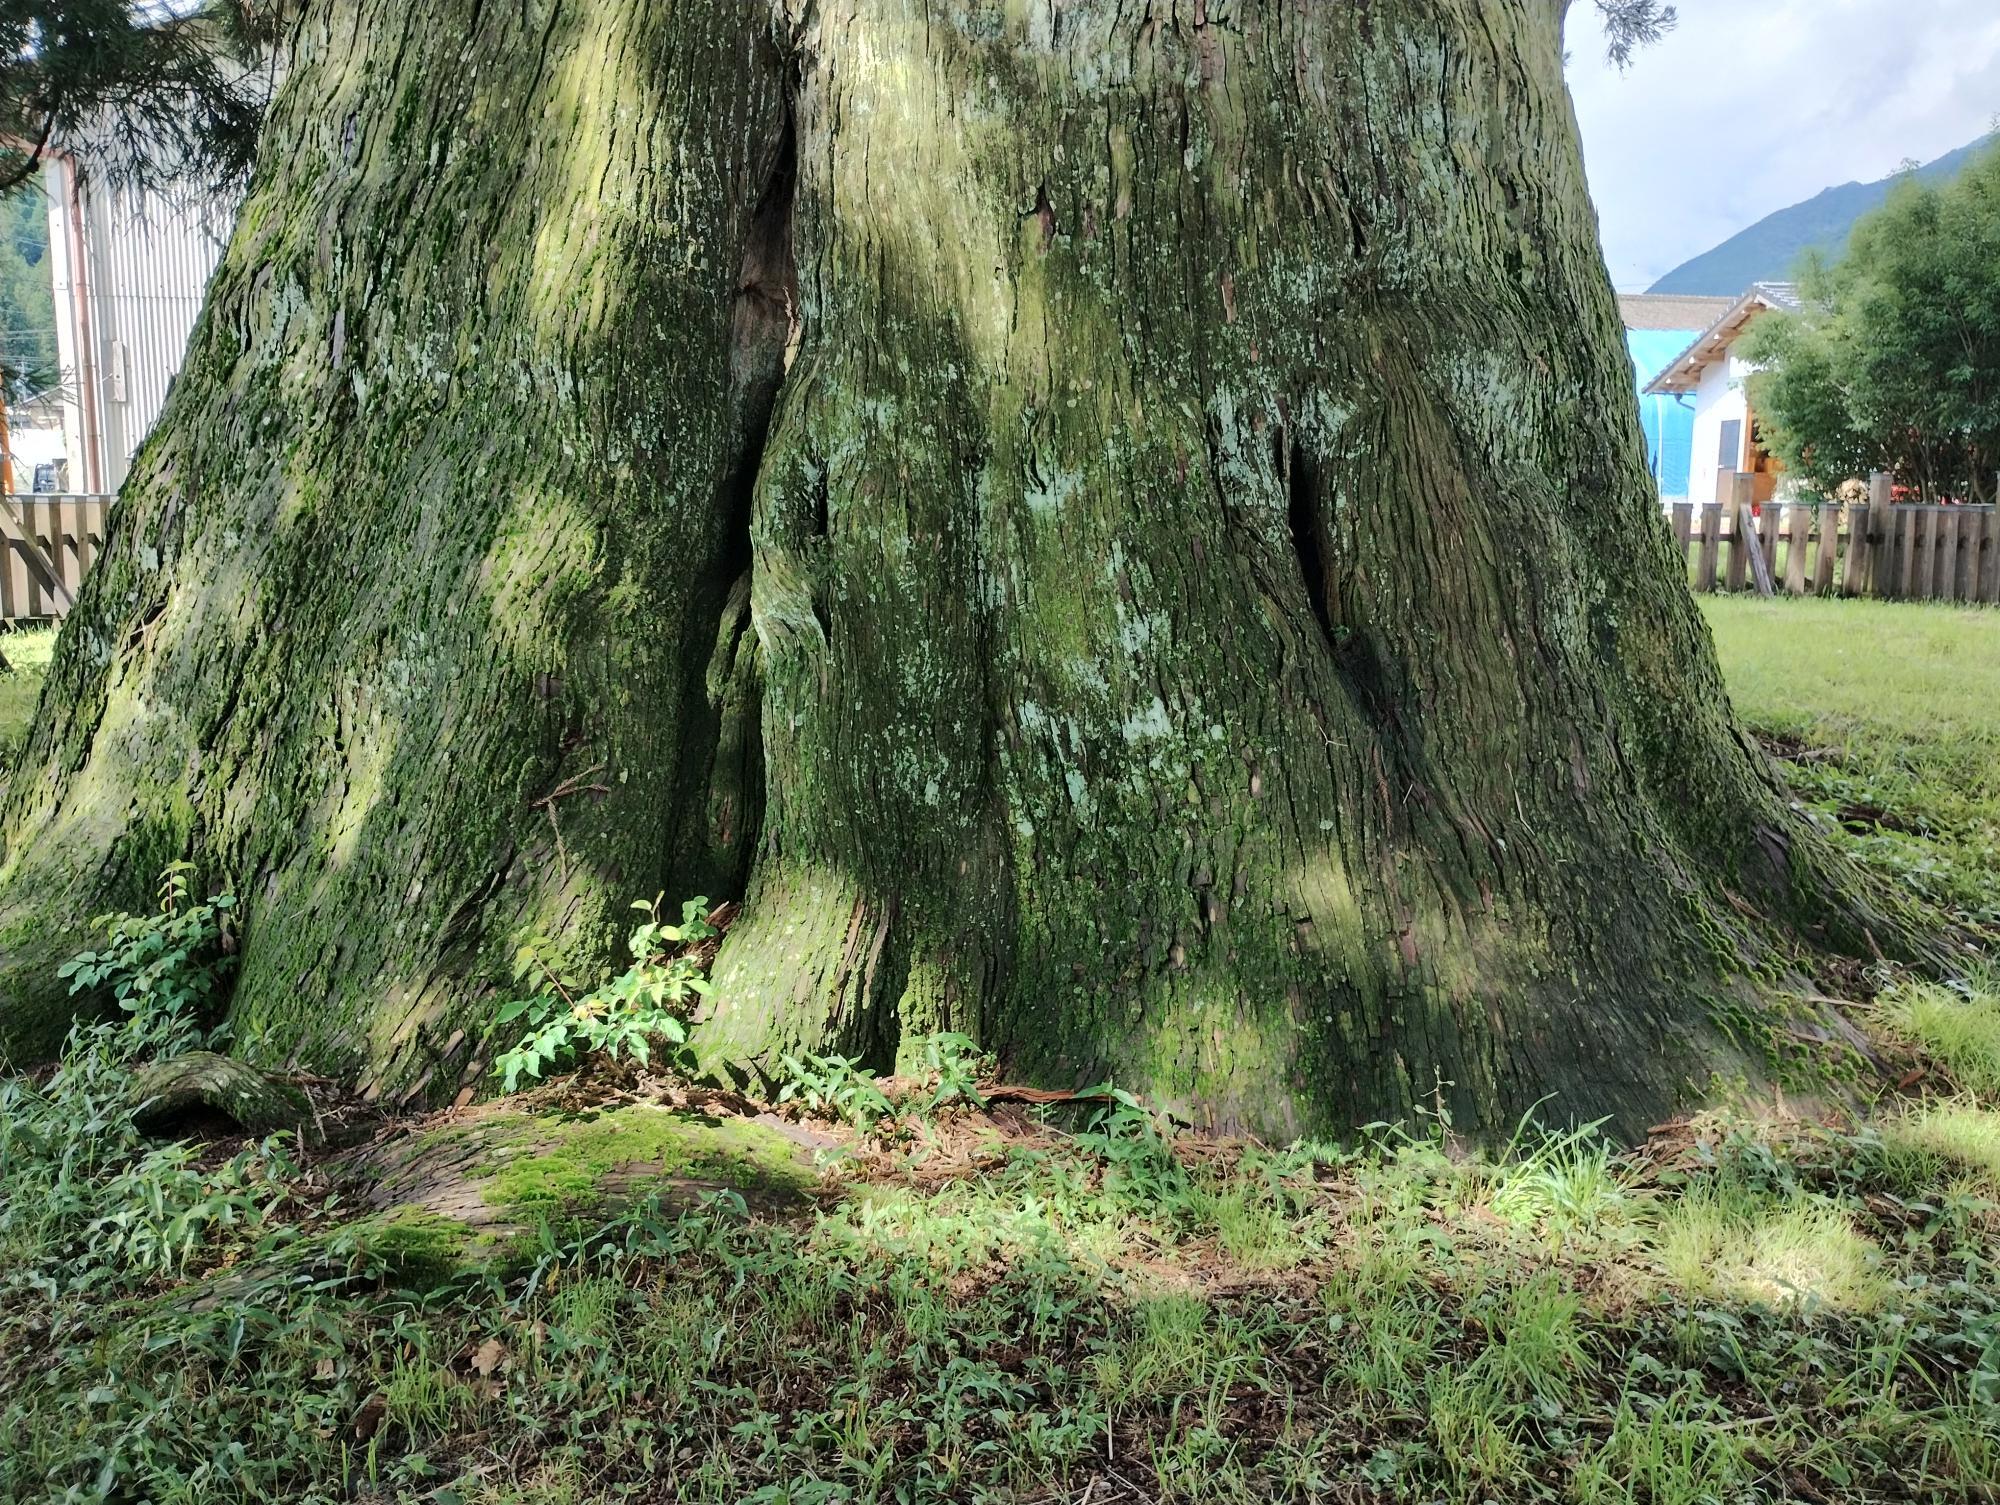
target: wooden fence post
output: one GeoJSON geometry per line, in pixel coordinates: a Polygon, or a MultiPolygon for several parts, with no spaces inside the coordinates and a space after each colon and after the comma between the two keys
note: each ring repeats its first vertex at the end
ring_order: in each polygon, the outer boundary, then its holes
{"type": "Polygon", "coordinates": [[[1769,600],[1774,594],[1770,556],[1765,540],[1768,535],[1768,517],[1753,517],[1754,499],[1754,477],[1748,474],[1739,474],[1733,487],[1737,554],[1747,554],[1758,595],[1769,600]]]}
{"type": "Polygon", "coordinates": [[[1941,505],[1934,514],[1934,535],[1933,576],[1930,600],[1951,601],[1956,569],[1957,510],[1941,505]]]}
{"type": "Polygon", "coordinates": [[[2000,604],[2000,505],[1987,511],[1984,521],[1984,541],[1980,564],[1979,599],[1988,604],[2000,604]]]}
{"type": "Polygon", "coordinates": [[[1789,595],[1799,597],[1806,595],[1806,566],[1813,513],[1804,505],[1794,502],[1787,506],[1788,542],[1786,564],[1786,588],[1789,595]]]}
{"type": "Polygon", "coordinates": [[[1959,526],[1958,554],[1956,566],[1955,595],[1959,601],[1970,604],[1979,601],[1979,568],[1987,518],[1986,510],[1969,506],[1961,509],[1958,520],[1959,526]]]}
{"type": "Polygon", "coordinates": [[[1725,588],[1733,594],[1744,589],[1748,559],[1745,534],[1753,525],[1749,504],[1752,493],[1752,477],[1735,471],[1718,472],[1717,501],[1728,524],[1730,544],[1725,574],[1725,588]]]}
{"type": "Polygon", "coordinates": [[[1723,509],[1719,503],[1702,507],[1700,542],[1696,571],[1695,590],[1706,593],[1715,591],[1723,509]]]}
{"type": "Polygon", "coordinates": [[[1913,528],[1914,569],[1908,594],[1915,600],[1931,600],[1934,589],[1939,538],[1939,514],[1931,504],[1923,504],[1917,508],[1913,528]]]}
{"type": "Polygon", "coordinates": [[[1815,514],[1819,527],[1819,541],[1815,564],[1815,594],[1825,598],[1835,593],[1843,506],[1838,499],[1827,499],[1815,507],[1815,514]]]}
{"type": "Polygon", "coordinates": [[[1846,568],[1842,578],[1842,593],[1849,597],[1866,596],[1870,590],[1874,555],[1871,545],[1870,532],[1878,523],[1879,515],[1874,504],[1879,483],[1887,479],[1879,474],[1870,477],[1868,499],[1848,508],[1848,536],[1846,568]]]}
{"type": "Polygon", "coordinates": [[[108,504],[103,497],[93,497],[83,504],[82,533],[80,537],[80,568],[87,572],[96,561],[106,534],[109,510],[108,504]]]}
{"type": "Polygon", "coordinates": [[[9,616],[45,617],[65,615],[73,603],[72,593],[60,578],[55,553],[43,532],[45,507],[38,506],[34,497],[9,497],[0,500],[0,546],[12,553],[4,608],[9,616]]]}

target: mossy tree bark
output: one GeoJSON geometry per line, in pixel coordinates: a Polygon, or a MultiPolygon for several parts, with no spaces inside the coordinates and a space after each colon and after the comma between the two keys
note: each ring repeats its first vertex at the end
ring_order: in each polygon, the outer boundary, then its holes
{"type": "Polygon", "coordinates": [[[887,1065],[915,1035],[964,1028],[1046,1083],[1113,1077],[1219,1124],[1287,1135],[1445,1106],[1488,1130],[1532,1107],[1635,1129],[1724,1076],[1762,1074],[1756,984],[1798,941],[1849,952],[1900,942],[1788,807],[1760,754],[1738,732],[1656,508],[1563,82],[1555,0],[1179,0],[1137,8],[1107,0],[601,0],[545,11],[336,1],[319,9],[187,372],[64,643],[9,813],[10,1031],[61,1017],[40,978],[51,893],[96,897],[190,851],[244,887],[247,916],[235,1009],[247,1044],[434,1094],[475,1056],[500,955],[537,925],[600,954],[620,901],[642,891],[745,893],[700,1038],[720,1069],[768,1068],[785,1048],[835,1046],[887,1065]]]}
{"type": "Polygon", "coordinates": [[[97,906],[142,903],[151,872],[184,855],[245,900],[234,1023],[249,1052],[301,1059],[398,1092],[440,1092],[475,1074],[488,999],[521,932],[560,933],[584,956],[607,954],[632,896],[661,887],[670,852],[689,883],[741,884],[756,792],[710,781],[742,755],[725,659],[742,635],[721,625],[748,560],[743,517],[788,323],[786,291],[757,282],[770,188],[789,170],[784,95],[768,17],[754,0],[535,0],[507,6],[336,0],[309,8],[259,172],[164,417],[120,499],[104,556],[66,627],[6,815],[6,1034],[17,1050],[52,1045],[68,1014],[52,969],[97,906]]]}

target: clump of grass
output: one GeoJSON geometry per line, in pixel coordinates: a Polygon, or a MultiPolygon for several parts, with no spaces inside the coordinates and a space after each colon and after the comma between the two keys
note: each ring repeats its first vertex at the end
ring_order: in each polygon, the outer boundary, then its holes
{"type": "Polygon", "coordinates": [[[1130,1328],[1120,1341],[1108,1345],[1094,1357],[1093,1376],[1099,1392],[1113,1405],[1180,1395],[1198,1396],[1227,1395],[1237,1384],[1258,1384],[1268,1359],[1260,1339],[1269,1336],[1243,1320],[1218,1311],[1211,1301],[1196,1295],[1171,1294],[1139,1302],[1133,1310],[1130,1328]]]}
{"type": "Polygon", "coordinates": [[[1918,1193],[1934,1189],[1955,1177],[1968,1177],[1990,1191],[2000,1191],[2000,1114],[1963,1099],[1930,1102],[1881,1125],[1882,1150],[1892,1181],[1918,1193]]]}
{"type": "Polygon", "coordinates": [[[1661,1398],[1650,1394],[1642,1383],[1630,1383],[1620,1396],[1609,1433],[1601,1447],[1578,1468],[1572,1487],[1577,1505],[1703,1505],[1733,1497],[1751,1473],[1741,1435],[1723,1429],[1721,1409],[1694,1387],[1681,1387],[1661,1398]]]}
{"type": "Polygon", "coordinates": [[[1307,1257],[1309,1249],[1302,1220],[1292,1208],[1270,1197],[1262,1186],[1238,1178],[1209,1193],[1200,1209],[1205,1221],[1213,1226],[1219,1246],[1230,1259],[1246,1270],[1273,1270],[1292,1267],[1307,1257]]]}
{"type": "Polygon", "coordinates": [[[1663,1209],[1654,1235],[1658,1263],[1670,1282],[1691,1295],[1748,1301],[1773,1307],[1865,1313],[1879,1309],[1887,1299],[1889,1284],[1880,1269],[1879,1252],[1839,1208],[1800,1196],[1780,1198],[1723,1182],[1702,1185],[1663,1209]]]}
{"type": "Polygon", "coordinates": [[[1501,1400],[1516,1404],[1534,1401],[1550,1414],[1572,1407],[1594,1370],[1584,1339],[1584,1304],[1553,1272],[1540,1272],[1503,1285],[1470,1304],[1468,1316],[1489,1334],[1489,1343],[1465,1370],[1467,1378],[1501,1400]]]}
{"type": "Polygon", "coordinates": [[[1981,1097],[2000,1097],[2000,993],[1971,985],[1961,989],[1920,982],[1905,982],[1883,994],[1883,1024],[1898,1037],[1933,1057],[1959,1087],[1981,1097]]]}
{"type": "Polygon", "coordinates": [[[1488,1200],[1492,1213],[1513,1224],[1540,1229],[1559,1245],[1577,1237],[1594,1237],[1630,1224],[1637,1204],[1616,1147],[1591,1127],[1549,1137],[1498,1172],[1488,1200]]]}
{"type": "Polygon", "coordinates": [[[1433,1368],[1446,1336],[1442,1300],[1423,1279],[1426,1270],[1435,1267],[1440,1250],[1416,1225],[1391,1223],[1366,1235],[1348,1258],[1328,1274],[1318,1294],[1326,1313],[1326,1328],[1336,1344],[1334,1366],[1343,1381],[1361,1396],[1378,1397],[1398,1410],[1420,1410],[1425,1375],[1433,1368]]]}

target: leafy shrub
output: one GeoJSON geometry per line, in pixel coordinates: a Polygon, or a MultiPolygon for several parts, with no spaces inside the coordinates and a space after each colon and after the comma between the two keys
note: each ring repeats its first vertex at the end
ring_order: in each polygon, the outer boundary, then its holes
{"type": "Polygon", "coordinates": [[[72,1028],[55,1071],[42,1084],[16,1075],[0,1083],[0,1291],[87,1292],[133,1290],[153,1278],[179,1274],[198,1253],[263,1226],[286,1195],[281,1180],[295,1171],[280,1135],[207,1167],[189,1146],[149,1144],[132,1119],[132,1068],[144,1059],[173,1057],[201,1043],[196,1015],[226,973],[227,957],[219,951],[222,918],[232,901],[225,895],[201,904],[188,904],[187,868],[179,865],[162,876],[159,915],[110,917],[101,923],[112,945],[64,964],[76,992],[103,987],[128,1013],[121,1022],[80,1022],[72,1028]]]}
{"type": "Polygon", "coordinates": [[[71,994],[107,994],[128,1013],[193,1020],[200,1017],[234,964],[225,944],[225,924],[237,901],[232,894],[217,894],[200,903],[190,903],[192,864],[179,862],[164,869],[158,883],[159,904],[155,914],[116,913],[99,916],[92,923],[108,937],[103,950],[81,952],[58,968],[58,976],[69,980],[71,994]]]}
{"type": "Polygon", "coordinates": [[[1171,1205],[1186,1198],[1187,1176],[1173,1154],[1174,1126],[1169,1118],[1129,1092],[1115,1088],[1098,1088],[1082,1096],[1108,1096],[1109,1102],[1090,1127],[1074,1136],[1078,1146],[1104,1160],[1106,1192],[1129,1199],[1139,1205],[1171,1205]]]}
{"type": "Polygon", "coordinates": [[[97,1186],[101,1214],[84,1228],[92,1260],[135,1276],[178,1275],[197,1252],[231,1231],[254,1230],[264,1224],[287,1195],[283,1183],[299,1170],[287,1151],[284,1135],[272,1135],[218,1166],[202,1167],[196,1147],[180,1144],[158,1146],[126,1163],[97,1186]]]}
{"type": "Polygon", "coordinates": [[[226,975],[230,959],[222,947],[223,921],[235,901],[227,894],[190,904],[190,866],[178,863],[161,873],[157,913],[107,915],[94,922],[108,937],[106,949],[81,953],[58,969],[75,994],[100,993],[116,1001],[128,1016],[118,1023],[80,1021],[71,1029],[55,1071],[42,1084],[18,1075],[0,1079],[0,1275],[8,1283],[50,1288],[67,1283],[117,1282],[184,1262],[207,1223],[251,1221],[249,1206],[212,1204],[207,1213],[193,1212],[232,1179],[243,1184],[251,1171],[248,1161],[213,1184],[180,1149],[150,1147],[131,1119],[131,1069],[144,1059],[174,1057],[202,1043],[198,1016],[226,975]]]}
{"type": "Polygon", "coordinates": [[[550,942],[540,937],[523,946],[516,957],[515,981],[540,980],[537,993],[502,1006],[497,1017],[502,1024],[525,1018],[532,1028],[515,1047],[497,1057],[494,1070],[502,1077],[502,1092],[516,1091],[523,1077],[539,1079],[551,1065],[569,1062],[586,1050],[651,1063],[653,1040],[665,1040],[673,1049],[686,1046],[691,1010],[710,989],[692,949],[719,933],[706,920],[707,898],[693,898],[684,905],[679,925],[664,923],[660,907],[662,896],[632,904],[648,918],[632,931],[627,945],[634,964],[608,983],[584,993],[555,957],[550,942]]]}

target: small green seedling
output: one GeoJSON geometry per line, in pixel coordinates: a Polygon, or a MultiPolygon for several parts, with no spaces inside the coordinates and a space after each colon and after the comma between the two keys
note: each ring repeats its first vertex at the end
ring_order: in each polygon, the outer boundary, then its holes
{"type": "Polygon", "coordinates": [[[660,897],[631,906],[648,917],[630,933],[628,945],[634,964],[606,984],[585,992],[563,967],[546,938],[533,938],[517,952],[514,976],[518,983],[540,982],[536,993],[502,1005],[497,1018],[503,1024],[525,1019],[531,1028],[515,1047],[497,1057],[494,1069],[502,1078],[502,1091],[512,1093],[526,1079],[540,1079],[551,1066],[571,1062],[587,1050],[650,1065],[655,1041],[665,1041],[679,1061],[689,1036],[689,1015],[710,989],[693,950],[719,932],[706,921],[707,898],[690,899],[683,907],[679,925],[664,922],[660,897]]]}

